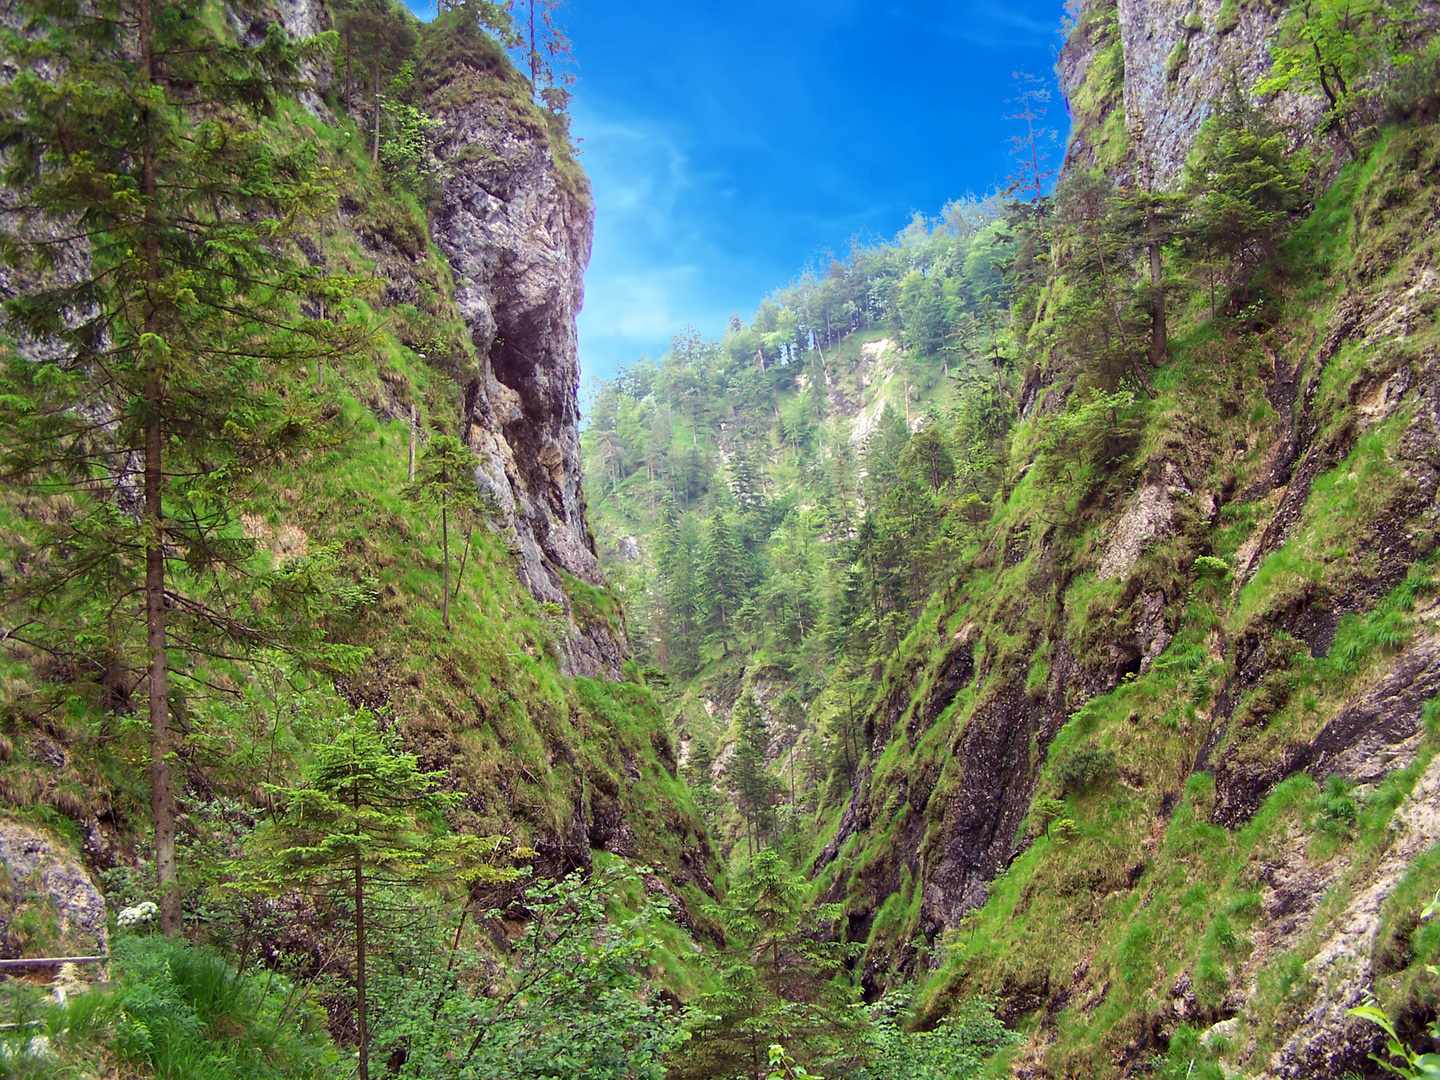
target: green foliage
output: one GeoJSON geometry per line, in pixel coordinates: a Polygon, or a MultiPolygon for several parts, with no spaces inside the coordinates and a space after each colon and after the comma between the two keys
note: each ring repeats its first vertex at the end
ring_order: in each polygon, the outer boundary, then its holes
{"type": "Polygon", "coordinates": [[[967,1080],[994,1075],[987,1067],[987,1063],[997,1050],[1020,1041],[1020,1036],[1010,1030],[995,1016],[995,1003],[972,997],[928,1031],[906,1031],[888,1003],[883,1001],[870,1008],[872,1025],[865,1037],[863,1052],[867,1060],[863,1066],[846,1075],[852,1080],[886,1080],[903,1076],[906,1080],[967,1080]]]}
{"type": "Polygon", "coordinates": [[[1406,122],[1420,124],[1440,118],[1440,38],[1434,38],[1412,62],[1400,68],[1386,85],[1383,118],[1390,123],[1406,122]]]}
{"type": "Polygon", "coordinates": [[[456,804],[460,796],[436,791],[443,772],[421,772],[415,754],[404,752],[394,729],[382,731],[374,714],[364,711],[344,719],[328,741],[317,748],[300,787],[271,785],[270,792],[277,801],[278,811],[262,824],[252,840],[253,854],[245,880],[267,888],[289,887],[312,878],[324,883],[359,872],[375,884],[410,885],[423,881],[436,854],[434,842],[425,835],[425,822],[434,820],[456,804]]]}
{"type": "Polygon", "coordinates": [[[382,732],[373,713],[363,712],[346,718],[330,742],[318,748],[300,787],[268,786],[280,807],[254,833],[249,860],[237,867],[237,889],[276,893],[306,885],[318,885],[322,896],[339,894],[353,905],[360,1078],[368,1077],[370,1052],[366,990],[366,905],[377,889],[413,888],[443,876],[463,883],[513,880],[515,869],[495,869],[482,860],[500,848],[498,838],[459,836],[437,840],[426,834],[461,797],[435,790],[444,773],[420,771],[416,756],[401,749],[396,731],[382,732]]]}
{"type": "Polygon", "coordinates": [[[1402,52],[1411,34],[1415,11],[1409,0],[1303,0],[1290,6],[1271,48],[1273,65],[1269,76],[1258,83],[1255,91],[1264,96],[1292,88],[1322,92],[1329,104],[1321,130],[1334,129],[1347,147],[1353,159],[1359,156],[1357,141],[1367,117],[1368,98],[1376,93],[1373,76],[1387,64],[1406,64],[1413,58],[1402,52]]]}
{"type": "Polygon", "coordinates": [[[293,988],[275,977],[237,976],[223,959],[188,945],[159,938],[121,939],[114,944],[118,982],[113,996],[92,1003],[82,996],[71,1009],[93,1007],[115,1017],[114,1048],[119,1060],[150,1068],[157,1077],[196,1080],[231,1078],[274,1078],[338,1072],[335,1052],[326,1037],[322,1013],[312,1004],[300,1002],[293,988]]]}
{"type": "Polygon", "coordinates": [[[863,1021],[850,1007],[852,992],[837,977],[854,948],[839,940],[834,928],[841,915],[839,905],[814,905],[806,884],[773,848],[763,848],[735,871],[725,902],[710,913],[724,929],[724,949],[716,958],[712,982],[697,1000],[692,1039],[681,1062],[676,1062],[671,1076],[697,1078],[756,1070],[764,1062],[764,1049],[778,1039],[808,1065],[850,1045],[863,1021]]]}
{"type": "MultiPolygon", "coordinates": [[[[1381,1029],[1386,1037],[1386,1053],[1382,1055],[1371,1054],[1371,1058],[1387,1074],[1403,1077],[1407,1080],[1435,1080],[1440,1077],[1440,1054],[1430,1053],[1419,1053],[1404,1043],[1400,1038],[1390,1018],[1380,1009],[1371,1003],[1347,1010],[1349,1015],[1368,1021],[1381,1029]]],[[[1431,1038],[1440,1037],[1440,1022],[1430,1024],[1431,1038]]],[[[1437,969],[1431,968],[1433,974],[1437,969]]]]}
{"type": "Polygon", "coordinates": [[[1267,258],[1275,258],[1276,247],[1289,225],[1290,217],[1303,206],[1310,163],[1306,154],[1294,152],[1287,134],[1263,107],[1255,104],[1233,82],[1201,129],[1187,174],[1187,185],[1199,201],[1201,223],[1194,243],[1229,259],[1241,258],[1251,245],[1257,245],[1267,258]]]}
{"type": "Polygon", "coordinates": [[[252,580],[254,545],[241,532],[237,504],[262,470],[324,437],[333,420],[304,378],[311,362],[327,356],[343,363],[365,339],[364,326],[317,313],[342,308],[365,281],[310,265],[301,242],[306,227],[335,206],[334,179],[305,147],[277,148],[260,121],[277,115],[284,94],[297,88],[302,63],[323,54],[329,36],[295,47],[276,24],[259,46],[237,44],[201,0],[109,1],[87,7],[37,0],[0,37],[0,52],[15,74],[0,90],[0,144],[7,161],[3,179],[17,206],[0,233],[0,258],[17,274],[18,290],[4,303],[11,339],[0,358],[0,471],[39,496],[20,546],[37,552],[5,592],[29,640],[80,668],[129,680],[148,667],[153,815],[162,911],[167,931],[180,929],[170,725],[170,649],[175,648],[177,673],[192,678],[204,657],[286,645],[290,629],[252,580]]]}
{"type": "Polygon", "coordinates": [[[11,983],[5,991],[6,1011],[13,1020],[0,1039],[0,1076],[44,1080],[93,1075],[112,1069],[137,1070],[167,1080],[313,1080],[345,1074],[326,1031],[323,1011],[301,997],[293,983],[272,974],[238,976],[223,958],[187,943],[159,937],[121,936],[113,942],[112,984],[73,997],[60,1005],[41,1001],[24,986],[11,983]]]}
{"type": "MultiPolygon", "coordinates": [[[[774,804],[779,794],[779,783],[765,770],[769,736],[759,707],[753,696],[747,693],[735,704],[732,718],[737,732],[735,750],[730,760],[727,773],[737,806],[747,823],[747,840],[751,851],[771,837],[774,827],[774,804]]],[[[759,860],[768,860],[774,855],[764,848],[754,857],[759,860]]]]}
{"type": "Polygon", "coordinates": [[[432,202],[438,192],[439,170],[434,151],[434,142],[443,122],[431,117],[422,109],[404,99],[404,94],[414,83],[414,64],[406,60],[390,83],[389,92],[382,101],[382,137],[380,160],[385,169],[401,187],[418,195],[427,203],[432,202]]]}
{"type": "MultiPolygon", "coordinates": [[[[577,874],[528,889],[520,899],[527,922],[497,969],[475,954],[441,970],[438,955],[430,959],[428,978],[407,980],[389,1010],[394,1018],[381,1034],[386,1044],[404,1048],[405,1062],[398,1074],[437,1080],[548,1080],[558,1075],[586,1080],[664,1080],[663,1058],[688,1038],[683,1016],[667,1006],[648,977],[656,960],[667,903],[648,899],[635,914],[607,915],[617,896],[632,887],[644,891],[635,870],[598,871],[588,881],[577,874]]],[[[495,909],[485,917],[499,921],[506,913],[495,909]]]]}
{"type": "Polygon", "coordinates": [[[443,566],[442,621],[446,631],[450,630],[451,572],[449,534],[451,519],[467,527],[466,555],[468,556],[474,530],[482,514],[495,509],[494,500],[477,485],[476,475],[479,467],[474,454],[460,439],[451,435],[436,435],[429,440],[417,464],[415,481],[402,491],[405,496],[419,506],[438,508],[440,515],[443,566]]]}
{"type": "Polygon", "coordinates": [[[818,1075],[810,1072],[787,1053],[782,1044],[771,1044],[768,1049],[768,1064],[769,1070],[766,1080],[824,1080],[818,1075]]]}

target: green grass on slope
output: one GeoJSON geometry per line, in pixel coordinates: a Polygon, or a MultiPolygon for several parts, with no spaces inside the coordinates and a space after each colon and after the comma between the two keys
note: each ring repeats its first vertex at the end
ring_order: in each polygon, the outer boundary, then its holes
{"type": "MultiPolygon", "coordinates": [[[[1253,818],[1233,833],[1209,822],[1217,791],[1209,773],[1192,771],[1210,733],[1231,643],[1246,635],[1266,641],[1272,670],[1238,705],[1212,758],[1267,767],[1310,738],[1412,638],[1437,587],[1437,570],[1423,558],[1403,580],[1339,621],[1329,648],[1319,657],[1277,629],[1288,611],[1326,600],[1335,584],[1373,582],[1383,569],[1375,536],[1405,525],[1393,516],[1413,487],[1399,449],[1413,406],[1369,416],[1354,405],[1438,343],[1431,300],[1397,297],[1414,266],[1433,265],[1436,240],[1422,231],[1440,139],[1433,128],[1392,133],[1363,164],[1349,167],[1292,238],[1284,255],[1291,274],[1265,288],[1262,335],[1213,326],[1206,297],[1188,304],[1126,473],[1117,478],[1066,473],[1042,484],[1031,468],[994,516],[992,549],[1008,552],[1001,565],[965,566],[945,605],[930,608],[887,666],[887,683],[929,667],[961,626],[971,627],[981,679],[911,745],[902,728],[874,764],[870,826],[816,882],[822,888],[848,875],[852,911],[878,910],[870,931],[870,949],[887,956],[919,935],[920,915],[908,877],[888,896],[874,894],[870,868],[890,861],[906,785],[939,771],[931,815],[950,791],[953,748],[977,702],[1005,679],[1043,693],[1055,642],[1063,634],[1078,658],[1100,660],[1133,623],[1136,600],[1149,589],[1184,598],[1175,639],[1148,671],[1076,709],[1047,749],[1024,853],[991,885],[989,902],[943,941],[944,959],[925,992],[931,1015],[975,993],[1028,1003],[1032,1048],[1053,1076],[1113,1076],[1120,1062],[1139,1064],[1168,1038],[1183,1075],[1220,1077],[1194,1032],[1230,1014],[1236,993],[1259,977],[1244,1018],[1247,1061],[1264,1059],[1313,994],[1304,964],[1322,931],[1386,851],[1390,819],[1435,751],[1435,709],[1418,757],[1366,791],[1295,775],[1273,788],[1253,818]],[[1120,506],[1128,488],[1177,459],[1211,491],[1243,492],[1264,471],[1280,430],[1262,382],[1273,350],[1290,363],[1326,364],[1310,412],[1320,424],[1311,446],[1344,448],[1315,479],[1289,536],[1236,591],[1260,524],[1273,514],[1284,491],[1248,504],[1233,495],[1212,522],[1180,502],[1174,535],[1147,548],[1129,579],[1103,582],[1094,575],[1105,538],[1084,506],[1120,506]],[[1312,932],[1256,972],[1250,966],[1265,866],[1296,864],[1329,884],[1312,932]],[[1415,308],[1408,335],[1375,348],[1360,331],[1321,356],[1345,289],[1369,289],[1415,308]],[[1172,996],[1186,998],[1192,1019],[1181,1025],[1167,1009],[1172,996]],[[1059,581],[1043,568],[1066,562],[1075,569],[1059,581]]],[[[1440,935],[1416,916],[1440,883],[1440,854],[1418,858],[1383,908],[1379,994],[1394,1008],[1406,1008],[1440,935]]],[[[1034,437],[1024,423],[1014,434],[1017,448],[1034,437]]],[[[925,698],[922,678],[908,708],[925,698]]]]}
{"type": "MultiPolygon", "coordinates": [[[[441,626],[442,559],[439,520],[405,500],[411,407],[425,431],[458,431],[462,384],[479,371],[467,330],[454,307],[451,275],[414,197],[394,190],[371,163],[351,122],[332,128],[292,105],[273,122],[276,139],[308,141],[337,177],[342,212],[322,220],[314,240],[332,266],[350,273],[409,277],[417,302],[381,308],[378,294],[353,302],[350,314],[370,326],[374,345],[361,360],[342,370],[300,374],[306,392],[320,395],[343,438],[258,478],[249,502],[237,508],[264,561],[335,550],[340,574],[370,599],[329,629],[331,639],[372,650],[368,661],[330,690],[327,680],[295,676],[295,689],[323,710],[390,704],[411,748],[467,796],[458,825],[484,833],[506,833],[520,842],[572,834],[573,819],[609,799],[634,823],[639,857],[666,871],[679,872],[681,849],[704,850],[703,830],[675,770],[667,724],[650,692],[636,683],[609,685],[568,680],[559,673],[559,646],[572,629],[522,588],[506,538],[478,528],[461,578],[457,575],[466,535],[452,527],[453,633],[441,626]]],[[[98,696],[66,695],[58,711],[50,704],[55,675],[34,659],[5,654],[0,670],[7,691],[0,759],[0,799],[29,813],[54,816],[78,836],[76,822],[103,811],[126,846],[143,837],[148,817],[144,726],[98,709],[98,696]],[[44,756],[50,739],[70,749],[61,768],[44,756]]],[[[232,730],[196,732],[196,799],[250,794],[256,778],[224,772],[248,752],[232,730]]],[[[216,661],[203,672],[219,689],[210,703],[204,689],[182,684],[188,717],[232,709],[233,699],[264,674],[260,666],[216,661]]],[[[618,619],[611,594],[571,581],[569,587],[585,620],[618,619]]],[[[1,526],[10,526],[8,507],[25,493],[8,491],[1,526]]]]}

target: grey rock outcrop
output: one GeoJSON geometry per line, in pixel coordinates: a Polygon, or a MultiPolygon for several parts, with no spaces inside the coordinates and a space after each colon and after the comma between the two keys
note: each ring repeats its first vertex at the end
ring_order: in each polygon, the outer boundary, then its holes
{"type": "Polygon", "coordinates": [[[591,587],[605,584],[588,526],[581,482],[576,317],[583,299],[583,274],[592,248],[593,218],[587,182],[577,168],[563,173],[547,132],[534,114],[510,97],[479,88],[482,73],[460,69],[436,95],[435,117],[445,124],[438,154],[446,169],[440,207],[431,225],[435,241],[448,258],[456,283],[456,301],[482,365],[482,375],[466,388],[467,439],[480,461],[476,481],[493,495],[514,535],[520,578],[539,600],[564,605],[577,632],[564,645],[573,674],[618,678],[625,647],[608,625],[587,621],[575,611],[563,580],[566,574],[591,587]]]}
{"type": "MultiPolygon", "coordinates": [[[[443,82],[429,87],[429,113],[442,124],[436,148],[443,183],[431,219],[431,236],[448,261],[455,284],[455,304],[470,333],[482,374],[464,387],[465,440],[477,454],[476,483],[494,498],[513,547],[520,579],[538,600],[563,606],[573,632],[560,643],[569,674],[618,679],[628,647],[622,630],[577,608],[566,586],[566,574],[586,586],[605,587],[589,526],[581,483],[576,317],[583,301],[583,278],[593,239],[593,211],[587,177],[554,142],[562,138],[528,102],[528,85],[497,56],[482,51],[456,54],[447,64],[443,82]]],[[[302,40],[327,28],[330,20],[319,0],[276,0],[258,16],[248,17],[240,32],[255,38],[276,20],[302,40]]],[[[407,267],[393,254],[368,249],[387,278],[386,302],[415,302],[407,267]]],[[[317,98],[306,107],[324,108],[317,98]]]]}
{"type": "Polygon", "coordinates": [[[104,898],[77,856],[43,831],[12,819],[0,817],[0,866],[3,870],[3,887],[0,891],[0,948],[8,958],[74,950],[92,955],[103,955],[109,948],[104,898]]]}
{"type": "MultiPolygon", "coordinates": [[[[1082,26],[1087,17],[1103,24],[1112,19],[1118,26],[1124,77],[1117,84],[1118,98],[1104,104],[1124,110],[1125,126],[1130,136],[1130,157],[1123,167],[1127,171],[1149,167],[1158,186],[1170,189],[1180,182],[1188,155],[1213,102],[1224,94],[1233,81],[1246,93],[1270,70],[1270,43],[1285,12],[1284,5],[1227,0],[1088,0],[1081,12],[1082,26]]],[[[1111,39],[1102,29],[1072,36],[1060,53],[1058,74],[1068,100],[1076,99],[1099,53],[1111,39]]],[[[1268,111],[1280,119],[1297,121],[1298,130],[1312,130],[1324,107],[1319,96],[1285,93],[1268,103],[1268,111]]],[[[1109,137],[1098,127],[1083,126],[1067,155],[1067,168],[1096,165],[1096,140],[1109,137]]]]}

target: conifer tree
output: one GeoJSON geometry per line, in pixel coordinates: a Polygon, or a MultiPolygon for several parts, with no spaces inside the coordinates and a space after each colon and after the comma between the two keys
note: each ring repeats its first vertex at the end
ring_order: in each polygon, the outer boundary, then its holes
{"type": "MultiPolygon", "coordinates": [[[[491,505],[482,495],[476,480],[478,465],[474,454],[458,437],[438,434],[430,439],[418,463],[416,481],[405,488],[406,496],[419,505],[438,508],[440,515],[443,567],[442,620],[445,630],[450,631],[451,562],[448,538],[451,518],[466,522],[472,532],[477,515],[491,505]]],[[[467,537],[467,556],[470,541],[467,537]]]]}
{"type": "Polygon", "coordinates": [[[461,799],[460,795],[436,790],[445,772],[422,772],[415,755],[402,751],[395,731],[382,731],[374,714],[363,711],[349,718],[335,738],[317,747],[300,788],[266,786],[280,808],[252,837],[250,859],[239,878],[243,888],[273,891],[307,885],[349,893],[353,921],[359,1080],[368,1080],[370,1043],[367,973],[367,934],[374,916],[369,913],[376,890],[415,887],[446,871],[464,881],[477,876],[489,880],[516,876],[514,871],[492,868],[484,859],[498,847],[496,838],[462,837],[444,845],[428,834],[422,822],[441,816],[461,799]]]}
{"type": "Polygon", "coordinates": [[[779,790],[777,782],[766,769],[768,734],[763,715],[752,693],[746,692],[735,703],[733,719],[737,737],[735,750],[729,768],[732,786],[738,806],[746,822],[752,852],[770,830],[773,818],[774,800],[779,790]]]}
{"type": "Polygon", "coordinates": [[[1017,167],[1005,194],[1018,196],[1023,193],[1032,206],[1038,206],[1043,202],[1045,185],[1056,174],[1049,158],[1058,139],[1057,131],[1043,124],[1048,108],[1050,92],[1041,79],[1025,72],[1012,72],[1017,92],[1016,97],[1009,100],[1016,110],[1006,118],[1018,122],[1017,133],[1010,140],[1017,167]]]}
{"type": "Polygon", "coordinates": [[[725,512],[717,510],[709,520],[700,566],[701,587],[710,615],[713,632],[720,637],[725,653],[729,652],[728,640],[732,619],[742,603],[744,587],[744,554],[725,512]]]}
{"type": "Polygon", "coordinates": [[[346,65],[345,102],[348,111],[351,107],[352,86],[351,59],[359,58],[370,84],[371,160],[377,163],[380,159],[382,87],[412,53],[417,39],[413,18],[386,0],[348,0],[336,10],[336,24],[342,39],[346,65]]]}
{"type": "Polygon", "coordinates": [[[1109,390],[1129,372],[1153,398],[1154,392],[1141,365],[1137,340],[1138,320],[1129,288],[1127,257],[1133,245],[1120,220],[1110,179],[1099,169],[1088,173],[1077,170],[1057,191],[1057,226],[1070,293],[1056,318],[1072,353],[1086,364],[1093,379],[1109,390]]]}
{"type": "Polygon", "coordinates": [[[837,932],[842,904],[811,904],[805,882],[772,847],[759,850],[740,868],[723,903],[710,911],[725,929],[725,946],[719,962],[718,986],[700,1000],[701,1019],[682,1068],[688,1076],[745,1076],[758,1080],[769,1077],[769,1047],[779,1040],[806,1059],[843,1053],[852,1045],[864,1016],[848,1006],[854,999],[839,978],[846,958],[858,951],[837,932]]]}
{"type": "Polygon", "coordinates": [[[937,427],[931,425],[912,436],[901,455],[899,466],[902,477],[918,476],[931,488],[932,494],[938,495],[941,489],[955,474],[955,461],[946,440],[937,427]]]}
{"type": "MultiPolygon", "coordinates": [[[[46,495],[74,499],[74,510],[57,524],[32,520],[37,549],[59,557],[32,561],[9,595],[27,610],[20,637],[59,655],[104,650],[110,664],[128,672],[143,650],[151,739],[151,796],[162,927],[172,934],[182,927],[175,844],[175,748],[170,715],[171,649],[202,655],[227,643],[249,647],[267,640],[256,611],[244,612],[223,579],[244,572],[252,545],[239,537],[233,503],[254,472],[322,428],[310,394],[282,392],[285,379],[300,380],[315,359],[353,348],[358,338],[327,320],[301,317],[303,300],[334,312],[356,285],[311,268],[293,241],[308,219],[334,205],[327,178],[306,148],[284,153],[261,125],[282,92],[296,87],[300,61],[330,45],[328,37],[297,48],[275,24],[259,47],[241,46],[201,0],[30,0],[0,35],[0,55],[14,74],[0,89],[0,155],[12,200],[0,238],[0,258],[17,273],[18,293],[4,304],[15,346],[5,351],[0,413],[4,475],[46,495]],[[144,646],[132,640],[135,625],[144,626],[144,646]]],[[[143,682],[137,677],[116,688],[122,699],[143,682]]]]}
{"type": "Polygon", "coordinates": [[[658,620],[662,654],[667,655],[674,670],[683,673],[691,672],[699,664],[695,620],[700,607],[697,577],[689,526],[693,520],[684,518],[676,511],[673,500],[667,493],[660,507],[661,522],[657,535],[656,551],[657,569],[660,578],[662,615],[658,620]]]}
{"type": "Polygon", "coordinates": [[[565,113],[571,98],[568,87],[574,84],[575,76],[562,65],[572,60],[572,44],[559,22],[558,13],[565,0],[511,0],[512,11],[516,5],[520,8],[519,28],[527,46],[525,59],[530,73],[533,100],[557,113],[565,113]]]}
{"type": "Polygon", "coordinates": [[[1283,130],[1261,107],[1252,104],[1233,81],[1200,132],[1187,184],[1199,200],[1200,227],[1197,238],[1232,261],[1257,244],[1267,259],[1274,259],[1278,242],[1288,227],[1289,217],[1303,205],[1309,156],[1292,150],[1283,130]]]}
{"type": "Polygon", "coordinates": [[[717,797],[714,789],[712,771],[716,760],[710,742],[696,737],[684,770],[687,783],[694,794],[697,806],[700,810],[703,818],[708,822],[712,820],[717,806],[717,797]]]}
{"type": "Polygon", "coordinates": [[[1151,367],[1161,367],[1168,356],[1167,286],[1164,265],[1164,254],[1185,230],[1188,223],[1191,197],[1187,191],[1171,192],[1158,190],[1154,179],[1153,168],[1145,142],[1143,125],[1137,123],[1135,134],[1143,159],[1138,168],[1137,183],[1117,192],[1116,207],[1119,228],[1137,240],[1144,253],[1145,263],[1139,300],[1149,311],[1150,333],[1149,363],[1151,367]]]}

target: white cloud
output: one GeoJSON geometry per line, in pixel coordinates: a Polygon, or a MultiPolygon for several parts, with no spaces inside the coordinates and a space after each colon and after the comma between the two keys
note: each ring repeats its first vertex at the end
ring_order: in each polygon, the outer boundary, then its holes
{"type": "Polygon", "coordinates": [[[656,124],[604,116],[604,109],[591,102],[578,109],[573,130],[584,140],[582,161],[591,179],[596,201],[596,239],[586,285],[586,301],[579,320],[581,363],[584,374],[606,376],[644,351],[655,355],[686,322],[697,322],[705,332],[718,333],[720,325],[703,325],[715,319],[702,266],[712,270],[725,259],[707,235],[707,217],[723,194],[716,192],[713,178],[693,173],[688,155],[668,132],[656,124]]]}

